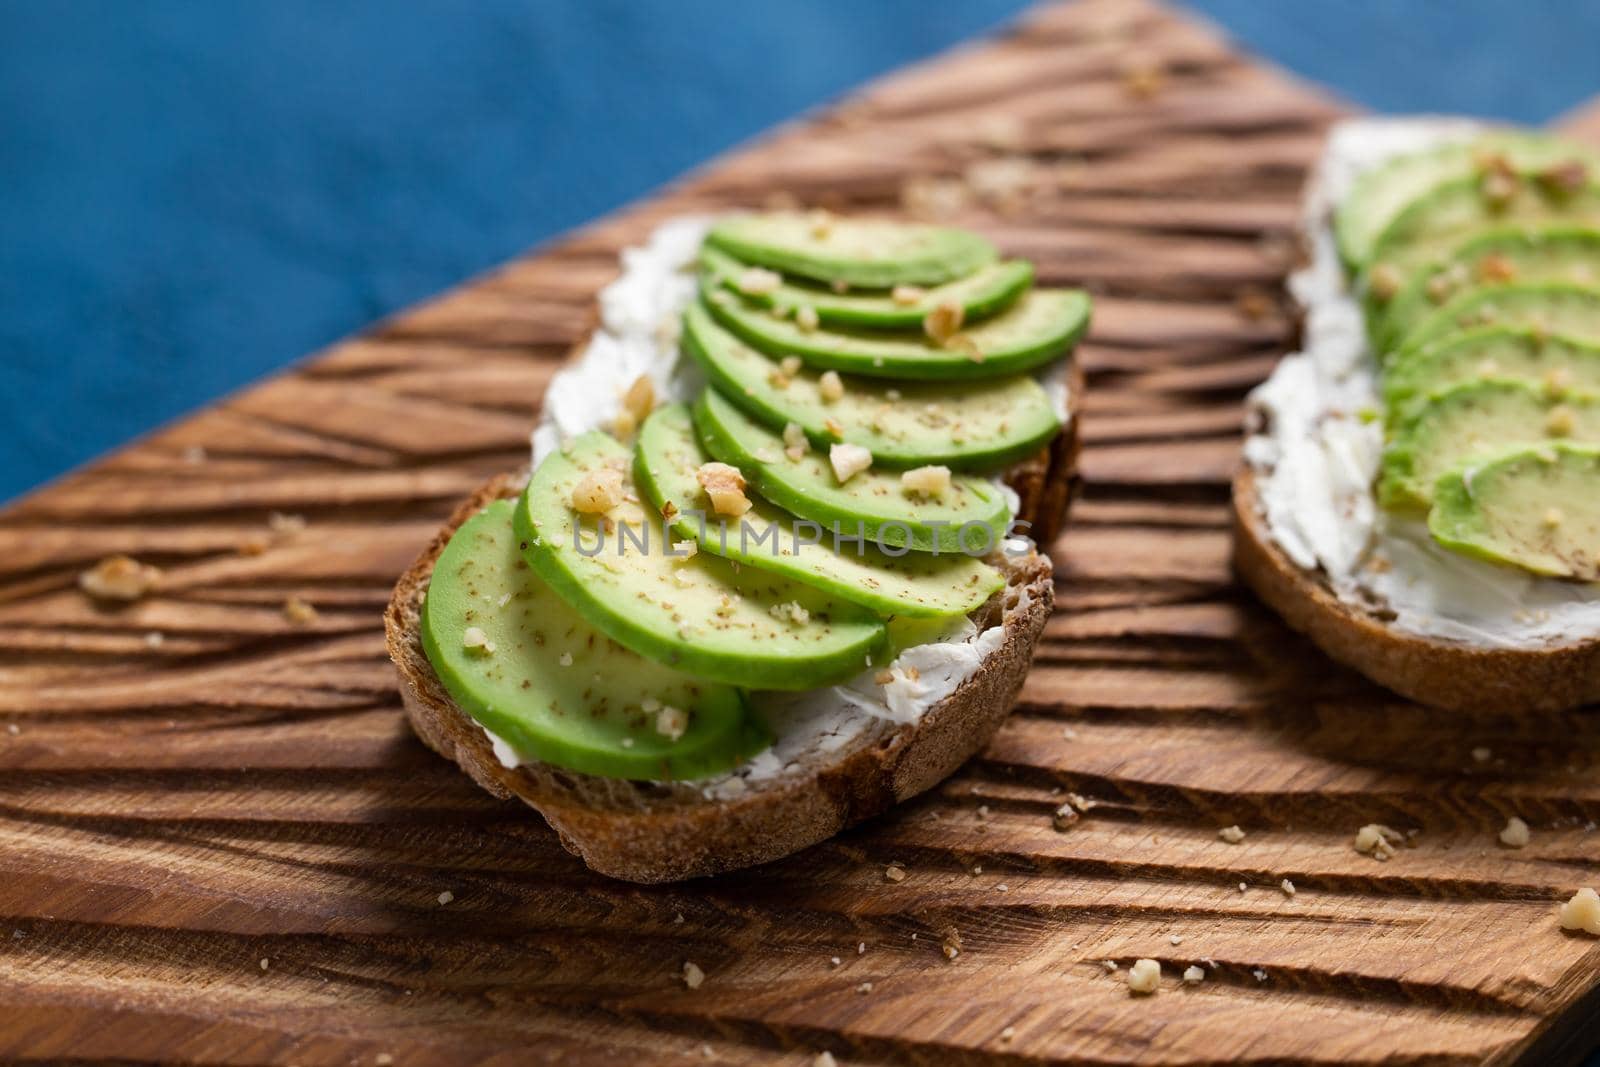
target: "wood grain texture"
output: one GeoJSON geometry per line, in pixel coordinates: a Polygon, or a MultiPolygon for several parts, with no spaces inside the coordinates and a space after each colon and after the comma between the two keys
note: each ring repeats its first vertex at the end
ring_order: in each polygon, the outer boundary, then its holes
{"type": "Polygon", "coordinates": [[[670,191],[399,317],[25,499],[0,515],[0,1058],[226,1063],[808,1063],[822,1049],[846,1063],[1549,1062],[1592,1040],[1600,945],[1557,929],[1555,903],[1594,878],[1600,854],[1600,720],[1593,714],[1448,716],[1397,700],[1331,665],[1237,588],[1228,570],[1227,494],[1244,391],[1268,371],[1290,333],[1277,297],[1304,172],[1336,104],[1237,55],[1208,29],[1141,0],[1085,0],[1035,12],[1013,34],[918,65],[709,167],[670,191]],[[735,877],[648,890],[591,876],[524,807],[495,801],[408,734],[384,652],[380,614],[392,583],[458,499],[491,474],[518,465],[543,387],[585,325],[621,248],[673,213],[791,198],[849,209],[895,208],[912,178],[911,207],[931,201],[1038,263],[1043,282],[1091,286],[1100,308],[1086,346],[1085,494],[1055,552],[1059,600],[1018,710],[987,751],[932,794],[801,856],[735,877]],[[118,609],[96,605],[76,588],[78,572],[119,551],[165,568],[156,594],[118,609]],[[1353,852],[1353,831],[1374,820],[1417,834],[1386,864],[1353,852]],[[1136,999],[1101,961],[1161,960],[1162,992],[1136,999]],[[1072,791],[1095,803],[1072,830],[1054,832],[1050,812],[1072,791]],[[1510,852],[1494,836],[1511,813],[1533,825],[1532,845],[1510,852]],[[294,624],[281,610],[290,596],[315,605],[316,619],[294,624]],[[272,531],[273,511],[305,516],[304,531],[272,531]],[[1206,982],[1180,988],[1177,973],[1204,960],[1206,982]],[[686,959],[708,974],[697,991],[679,979],[686,959]],[[1249,836],[1229,845],[1216,830],[1237,822],[1249,836]]]}

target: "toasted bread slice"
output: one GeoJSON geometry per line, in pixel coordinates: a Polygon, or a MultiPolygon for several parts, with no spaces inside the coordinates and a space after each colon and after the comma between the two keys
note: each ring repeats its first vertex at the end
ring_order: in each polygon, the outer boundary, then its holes
{"type": "Polygon", "coordinates": [[[1301,569],[1283,553],[1271,536],[1258,504],[1255,473],[1246,466],[1236,475],[1233,487],[1234,515],[1234,566],[1241,577],[1294,628],[1306,634],[1329,656],[1402,695],[1428,705],[1459,711],[1558,710],[1600,700],[1600,640],[1534,649],[1482,647],[1400,632],[1380,616],[1341,601],[1320,574],[1301,569]]]}
{"type": "MultiPolygon", "coordinates": [[[[541,812],[565,846],[595,871],[630,882],[659,883],[719,873],[766,862],[806,848],[937,784],[983,747],[1009,713],[1028,670],[1036,642],[1053,608],[1052,565],[1041,550],[1019,558],[996,555],[992,561],[1006,573],[1007,585],[972,616],[979,627],[1004,626],[1002,642],[964,682],[911,725],[876,719],[843,748],[805,753],[787,773],[756,783],[732,798],[709,798],[698,784],[637,782],[586,775],[539,762],[508,769],[497,759],[485,732],[454,703],[423,653],[420,641],[420,605],[437,557],[460,524],[494,499],[516,495],[527,480],[526,473],[495,477],[462,504],[398,582],[385,615],[388,650],[396,666],[403,702],[414,730],[429,747],[455,762],[488,792],[503,799],[518,798],[541,812]]],[[[1067,368],[1067,411],[1062,431],[1040,452],[1010,467],[1003,479],[1019,496],[1018,514],[1038,546],[1048,546],[1060,532],[1081,483],[1077,469],[1082,372],[1074,359],[1067,368]]]]}

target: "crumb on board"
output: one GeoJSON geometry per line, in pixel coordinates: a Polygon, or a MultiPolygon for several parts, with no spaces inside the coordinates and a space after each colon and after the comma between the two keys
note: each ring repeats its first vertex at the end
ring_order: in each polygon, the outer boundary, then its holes
{"type": "Polygon", "coordinates": [[[884,871],[884,876],[887,881],[897,883],[903,881],[906,876],[906,872],[903,868],[896,864],[889,864],[884,871]]]}
{"type": "Polygon", "coordinates": [[[1504,827],[1499,833],[1499,839],[1502,844],[1510,848],[1519,849],[1525,847],[1529,844],[1531,837],[1529,828],[1526,822],[1519,817],[1511,816],[1504,827]]]}
{"type": "Polygon", "coordinates": [[[103,559],[92,568],[81,573],[78,578],[79,587],[91,597],[102,600],[133,601],[143,598],[159,585],[163,573],[158,567],[140,562],[127,555],[117,554],[103,559]]]}
{"type": "Polygon", "coordinates": [[[691,961],[685,961],[682,970],[682,978],[686,986],[691,990],[698,989],[705,980],[705,972],[697,965],[691,961]]]}
{"type": "Polygon", "coordinates": [[[1197,965],[1191,965],[1185,969],[1181,977],[1186,984],[1197,984],[1203,981],[1206,976],[1204,969],[1197,965]]]}
{"type": "Polygon", "coordinates": [[[449,890],[445,890],[438,895],[437,900],[440,905],[448,905],[454,900],[454,896],[453,892],[449,890]]]}
{"type": "Polygon", "coordinates": [[[1580,930],[1588,934],[1600,936],[1600,896],[1594,888],[1586,887],[1578,890],[1573,897],[1561,905],[1558,915],[1561,928],[1568,930],[1580,930]]]}
{"type": "Polygon", "coordinates": [[[1156,960],[1141,957],[1130,968],[1127,975],[1127,983],[1131,994],[1140,995],[1152,994],[1158,991],[1161,973],[1160,966],[1156,960]]]}
{"type": "Polygon", "coordinates": [[[1243,841],[1247,834],[1236,824],[1221,828],[1218,832],[1218,837],[1225,842],[1232,844],[1237,844],[1243,841]]]}
{"type": "Polygon", "coordinates": [[[1386,861],[1396,853],[1395,845],[1403,840],[1403,835],[1389,827],[1379,824],[1373,823],[1362,826],[1358,831],[1352,844],[1358,853],[1371,855],[1375,860],[1386,861]]]}

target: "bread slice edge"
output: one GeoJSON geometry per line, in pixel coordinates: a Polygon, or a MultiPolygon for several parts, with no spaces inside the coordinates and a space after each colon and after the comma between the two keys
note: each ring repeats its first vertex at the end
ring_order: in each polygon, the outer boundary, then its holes
{"type": "Polygon", "coordinates": [[[1542,648],[1503,648],[1471,645],[1402,632],[1378,615],[1340,600],[1322,575],[1302,569],[1285,554],[1272,537],[1260,508],[1254,471],[1245,464],[1237,473],[1233,482],[1234,568],[1243,580],[1294,629],[1305,634],[1331,658],[1353,668],[1379,684],[1420,703],[1460,712],[1558,711],[1600,700],[1600,640],[1542,648]]]}

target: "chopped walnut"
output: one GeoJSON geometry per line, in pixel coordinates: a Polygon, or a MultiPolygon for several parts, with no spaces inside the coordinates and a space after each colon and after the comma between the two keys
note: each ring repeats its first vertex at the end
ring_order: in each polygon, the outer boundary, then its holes
{"type": "Polygon", "coordinates": [[[1510,282],[1516,278],[1516,266],[1510,259],[1499,253],[1491,253],[1482,257],[1476,265],[1476,273],[1479,280],[1488,283],[1510,282]]]}
{"type": "Polygon", "coordinates": [[[1136,961],[1127,971],[1127,983],[1131,994],[1148,995],[1158,991],[1161,973],[1160,965],[1156,960],[1143,958],[1136,961]]]}
{"type": "Polygon", "coordinates": [[[1204,969],[1196,965],[1191,965],[1184,970],[1182,977],[1183,981],[1187,984],[1197,984],[1205,980],[1206,975],[1204,969]]]}
{"type": "Polygon", "coordinates": [[[464,629],[462,636],[462,647],[467,650],[484,654],[491,654],[496,650],[493,642],[489,640],[484,630],[479,627],[474,626],[464,629]]]}
{"type": "Polygon", "coordinates": [[[874,461],[871,452],[862,446],[842,442],[831,445],[829,459],[837,481],[841,484],[847,483],[854,475],[868,469],[874,461]]]}
{"type": "Polygon", "coordinates": [[[1052,818],[1052,827],[1059,832],[1066,832],[1080,820],[1081,816],[1071,803],[1067,801],[1054,810],[1052,818]]]}
{"type": "Polygon", "coordinates": [[[683,964],[682,977],[685,984],[691,990],[698,989],[704,981],[706,976],[703,970],[693,962],[687,961],[683,964]]]}
{"type": "Polygon", "coordinates": [[[776,619],[798,626],[805,625],[810,620],[810,613],[804,606],[794,600],[772,605],[769,609],[769,614],[776,619]]]}
{"type": "Polygon", "coordinates": [[[746,482],[739,469],[728,464],[719,462],[709,462],[696,469],[696,478],[704,490],[716,514],[733,517],[741,516],[751,508],[752,503],[744,492],[746,482]]]}
{"type": "Polygon", "coordinates": [[[1369,274],[1368,285],[1373,296],[1382,301],[1388,301],[1398,294],[1404,280],[1397,268],[1388,263],[1380,263],[1373,267],[1369,274]]]}
{"type": "Polygon", "coordinates": [[[926,297],[926,290],[918,286],[901,284],[894,287],[891,292],[891,300],[897,305],[907,307],[914,306],[926,297]]]}
{"type": "Polygon", "coordinates": [[[945,301],[937,305],[927,313],[923,320],[924,333],[937,344],[946,344],[960,329],[964,320],[964,308],[960,303],[953,301],[945,301]]]}
{"type": "Polygon", "coordinates": [[[92,597],[108,600],[133,601],[140,599],[156,588],[162,577],[162,570],[152,565],[144,564],[126,555],[119,554],[102,559],[95,567],[80,574],[78,580],[79,586],[92,597]]]}
{"type": "Polygon", "coordinates": [[[1518,849],[1525,847],[1529,844],[1531,837],[1529,828],[1526,822],[1519,817],[1511,816],[1499,834],[1499,841],[1508,847],[1518,849]]]}
{"type": "Polygon", "coordinates": [[[910,494],[939,498],[944,496],[951,489],[952,481],[950,468],[942,465],[926,465],[903,472],[900,479],[903,490],[910,494]]]}
{"type": "Polygon", "coordinates": [[[748,267],[738,277],[735,284],[739,291],[751,296],[769,295],[776,291],[782,283],[781,275],[773,271],[759,267],[748,267]]]}
{"type": "Polygon", "coordinates": [[[1225,842],[1232,844],[1238,844],[1244,840],[1246,833],[1237,825],[1231,825],[1218,830],[1218,837],[1225,842]]]}
{"type": "Polygon", "coordinates": [[[1575,428],[1575,415],[1573,409],[1569,406],[1562,404],[1551,408],[1547,416],[1545,426],[1546,433],[1551,436],[1560,437],[1570,436],[1575,428]]]}
{"type": "Polygon", "coordinates": [[[842,399],[845,393],[845,389],[842,379],[836,371],[828,370],[821,375],[818,382],[820,395],[824,402],[831,403],[842,399]]]}
{"type": "Polygon", "coordinates": [[[803,457],[809,450],[809,441],[803,427],[793,421],[786,423],[783,432],[783,438],[785,445],[785,453],[790,460],[797,461],[803,457]]]}
{"type": "Polygon", "coordinates": [[[1600,896],[1595,889],[1586,887],[1578,890],[1559,910],[1559,921],[1562,928],[1569,930],[1580,930],[1588,934],[1600,936],[1600,896]]]}
{"type": "Polygon", "coordinates": [[[639,375],[622,394],[620,410],[612,425],[613,435],[624,439],[631,436],[656,406],[656,395],[653,381],[646,375],[639,375]]]}
{"type": "Polygon", "coordinates": [[[583,514],[605,514],[623,502],[623,473],[609,466],[589,472],[581,479],[572,491],[571,504],[573,509],[583,514]]]}
{"type": "Polygon", "coordinates": [[[1548,528],[1554,529],[1558,527],[1564,522],[1565,518],[1563,510],[1558,507],[1552,506],[1546,509],[1542,517],[1543,524],[1548,528]]]}
{"type": "Polygon", "coordinates": [[[698,553],[698,541],[692,540],[672,541],[672,549],[676,560],[680,562],[693,558],[698,553]]]}
{"type": "Polygon", "coordinates": [[[299,596],[290,596],[285,601],[282,608],[284,616],[292,623],[298,625],[305,625],[314,622],[318,617],[318,613],[315,607],[299,596]]]}
{"type": "Polygon", "coordinates": [[[1403,840],[1403,835],[1396,831],[1380,824],[1369,824],[1360,828],[1354,840],[1354,847],[1357,852],[1372,855],[1374,859],[1382,861],[1391,858],[1395,853],[1395,844],[1403,840]]]}
{"type": "Polygon", "coordinates": [[[814,306],[808,305],[802,305],[796,309],[794,317],[797,325],[803,332],[811,332],[817,329],[820,323],[820,317],[814,306]]]}
{"type": "Polygon", "coordinates": [[[779,364],[780,371],[784,376],[792,378],[800,372],[803,366],[803,361],[800,356],[790,355],[784,357],[779,364]]]}
{"type": "Polygon", "coordinates": [[[906,876],[905,870],[897,865],[891,864],[885,868],[884,875],[887,881],[899,883],[904,880],[906,876]]]}
{"type": "Polygon", "coordinates": [[[688,727],[689,717],[687,711],[671,706],[663,706],[657,714],[655,726],[658,733],[672,741],[677,741],[682,737],[688,727]]]}

